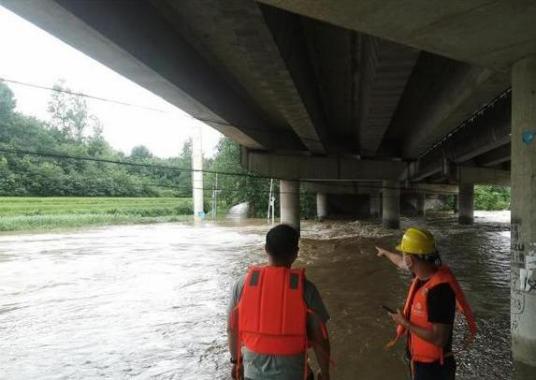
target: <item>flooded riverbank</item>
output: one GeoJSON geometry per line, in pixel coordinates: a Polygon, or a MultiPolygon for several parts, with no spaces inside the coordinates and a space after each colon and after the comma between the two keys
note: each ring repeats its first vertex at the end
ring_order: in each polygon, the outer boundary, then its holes
{"type": "MultiPolygon", "coordinates": [[[[229,370],[225,333],[225,310],[231,285],[250,264],[263,262],[263,237],[268,228],[263,221],[248,221],[242,224],[212,225],[166,224],[110,227],[79,232],[53,234],[0,236],[0,352],[0,378],[13,379],[112,378],[228,379],[229,370]]],[[[375,256],[374,244],[391,247],[400,237],[400,231],[392,234],[374,223],[323,222],[304,222],[299,264],[306,266],[308,275],[318,286],[332,316],[330,326],[336,364],[333,379],[407,379],[401,344],[397,350],[385,352],[382,347],[393,335],[393,326],[379,305],[399,306],[403,301],[409,278],[375,256]]],[[[458,227],[450,216],[430,217],[425,224],[437,234],[442,255],[458,275],[479,318],[481,334],[473,350],[459,358],[459,379],[504,379],[510,377],[511,367],[509,333],[509,228],[499,214],[488,213],[473,227],[458,227]]],[[[423,222],[405,219],[404,226],[423,222]]]]}

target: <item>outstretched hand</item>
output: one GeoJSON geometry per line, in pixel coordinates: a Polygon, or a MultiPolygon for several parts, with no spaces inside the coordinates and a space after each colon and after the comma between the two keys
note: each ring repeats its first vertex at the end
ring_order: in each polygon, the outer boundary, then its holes
{"type": "Polygon", "coordinates": [[[385,256],[385,255],[387,251],[384,249],[377,246],[376,245],[377,255],[378,257],[382,257],[385,256]]]}

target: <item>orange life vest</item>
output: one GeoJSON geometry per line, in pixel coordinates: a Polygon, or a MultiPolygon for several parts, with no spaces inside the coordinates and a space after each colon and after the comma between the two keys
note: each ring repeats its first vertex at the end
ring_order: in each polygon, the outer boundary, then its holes
{"type": "MultiPolygon", "coordinates": [[[[427,297],[429,290],[438,285],[445,283],[449,284],[455,294],[457,309],[463,313],[472,339],[476,336],[477,330],[476,322],[472,311],[458,282],[450,269],[446,266],[440,266],[428,281],[419,288],[417,286],[419,280],[415,278],[412,283],[406,300],[403,312],[405,317],[414,325],[427,329],[431,329],[433,324],[428,321],[428,314],[427,297]]],[[[429,363],[438,361],[443,364],[444,356],[443,347],[437,346],[423,339],[419,338],[416,334],[410,333],[408,345],[412,361],[417,362],[429,363]]],[[[398,324],[397,329],[397,339],[406,333],[406,329],[402,326],[398,324]]]]}
{"type": "Polygon", "coordinates": [[[304,269],[291,269],[284,267],[266,266],[250,268],[245,278],[240,301],[237,308],[238,312],[238,330],[240,342],[251,351],[256,353],[270,355],[289,355],[304,354],[308,348],[306,326],[308,309],[303,297],[304,289],[304,269]]]}

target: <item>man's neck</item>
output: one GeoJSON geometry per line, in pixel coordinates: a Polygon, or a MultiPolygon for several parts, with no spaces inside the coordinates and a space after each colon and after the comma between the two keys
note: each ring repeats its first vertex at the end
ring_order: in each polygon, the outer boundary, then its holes
{"type": "Polygon", "coordinates": [[[434,265],[426,265],[419,269],[415,274],[419,280],[424,281],[428,280],[437,270],[437,267],[434,265]]]}
{"type": "Polygon", "coordinates": [[[269,265],[271,266],[280,267],[285,267],[290,269],[292,265],[293,264],[288,264],[276,263],[272,261],[269,261],[269,265]]]}

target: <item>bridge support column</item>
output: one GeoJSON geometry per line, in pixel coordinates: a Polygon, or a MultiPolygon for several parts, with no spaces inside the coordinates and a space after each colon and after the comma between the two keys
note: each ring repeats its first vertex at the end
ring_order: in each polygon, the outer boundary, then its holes
{"type": "Polygon", "coordinates": [[[513,377],[517,379],[527,379],[532,378],[536,372],[536,200],[535,196],[536,182],[536,131],[536,56],[532,56],[515,63],[513,67],[512,78],[511,182],[512,189],[511,214],[511,297],[511,319],[512,351],[514,360],[522,365],[517,366],[527,367],[521,375],[521,370],[513,377]]]}
{"type": "Polygon", "coordinates": [[[300,209],[299,186],[299,181],[280,180],[280,219],[281,223],[290,225],[294,227],[299,231],[300,229],[300,209]]]}
{"type": "Polygon", "coordinates": [[[380,191],[378,190],[372,190],[370,194],[370,216],[373,218],[379,218],[381,213],[381,202],[380,191]]]}
{"type": "Polygon", "coordinates": [[[419,216],[421,217],[425,215],[425,194],[423,193],[417,193],[416,198],[416,206],[417,216],[419,216]]]}
{"type": "Polygon", "coordinates": [[[398,229],[400,226],[400,186],[398,181],[383,181],[383,210],[382,219],[384,227],[392,229],[398,229]]]}
{"type": "Polygon", "coordinates": [[[458,216],[458,220],[459,224],[465,225],[469,225],[473,224],[474,218],[474,186],[475,185],[471,184],[464,183],[459,185],[458,206],[459,211],[458,216]]]}
{"type": "Polygon", "coordinates": [[[327,217],[328,213],[327,195],[324,193],[320,193],[320,192],[316,194],[317,217],[319,220],[323,220],[327,217]]]}

